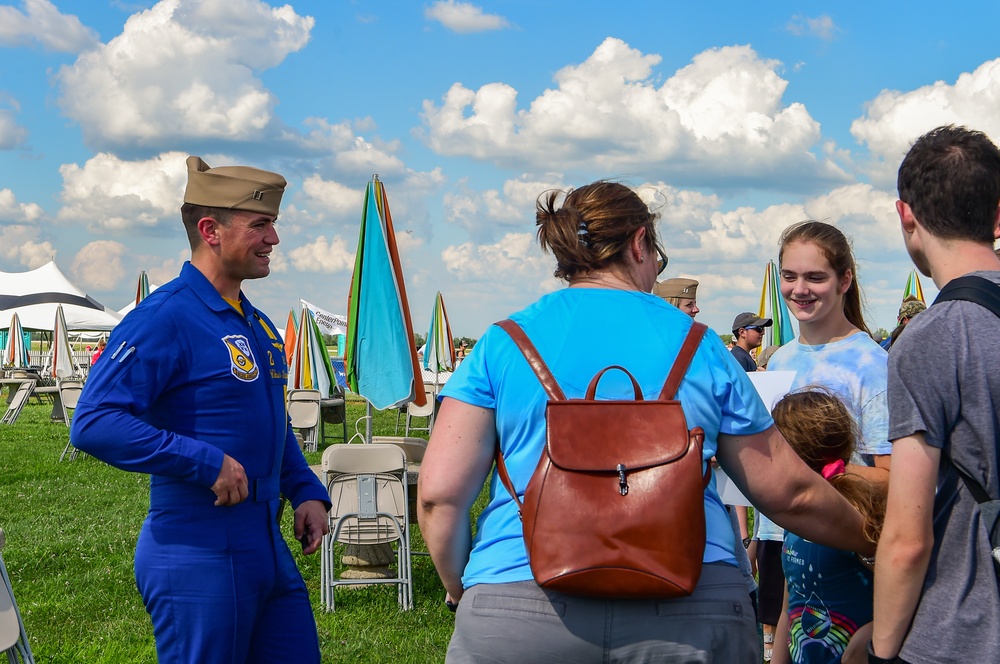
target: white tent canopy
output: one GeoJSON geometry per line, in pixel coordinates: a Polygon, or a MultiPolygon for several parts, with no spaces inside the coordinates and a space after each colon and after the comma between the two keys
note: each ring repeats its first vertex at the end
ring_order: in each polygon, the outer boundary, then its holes
{"type": "Polygon", "coordinates": [[[122,318],[117,312],[109,310],[79,289],[61,272],[53,261],[41,267],[27,272],[16,273],[0,272],[0,329],[6,329],[13,313],[17,312],[24,330],[52,330],[57,306],[62,304],[68,330],[110,331],[122,318]]]}
{"type": "MultiPolygon", "coordinates": [[[[134,300],[132,300],[126,305],[122,308],[117,311],[117,312],[122,318],[135,308],[136,304],[134,300]]],[[[160,286],[153,284],[149,284],[149,292],[151,293],[155,291],[160,286]]]]}

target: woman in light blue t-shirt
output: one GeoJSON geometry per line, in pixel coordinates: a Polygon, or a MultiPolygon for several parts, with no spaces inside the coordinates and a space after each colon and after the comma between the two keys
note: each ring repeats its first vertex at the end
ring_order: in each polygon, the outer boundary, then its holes
{"type": "MultiPolygon", "coordinates": [[[[418,510],[421,531],[450,600],[458,604],[455,630],[448,650],[447,662],[570,662],[699,660],[709,662],[754,662],[759,654],[752,608],[733,554],[737,543],[713,481],[704,493],[706,538],[701,577],[692,595],[676,599],[595,598],[543,591],[532,579],[516,504],[491,473],[495,445],[499,445],[514,487],[522,495],[545,445],[545,393],[510,337],[496,327],[485,333],[442,391],[442,406],[421,467],[418,510]],[[488,478],[489,499],[472,538],[470,510],[488,478]]],[[[618,183],[596,182],[568,193],[552,192],[537,204],[538,239],[557,259],[556,277],[565,279],[570,287],[550,294],[511,316],[527,334],[568,398],[581,398],[594,374],[610,365],[622,365],[634,375],[646,399],[655,399],[693,320],[649,291],[666,262],[656,236],[656,217],[633,191],[618,183]],[[603,336],[631,340],[626,344],[594,345],[594,322],[599,322],[603,336]]],[[[779,435],[745,373],[733,361],[716,334],[707,334],[700,344],[678,392],[688,426],[704,428],[703,463],[714,454],[735,483],[783,525],[798,528],[817,541],[871,552],[861,533],[863,521],[841,496],[806,467],[779,435]]],[[[601,380],[599,398],[632,398],[632,384],[618,371],[601,380]]]]}

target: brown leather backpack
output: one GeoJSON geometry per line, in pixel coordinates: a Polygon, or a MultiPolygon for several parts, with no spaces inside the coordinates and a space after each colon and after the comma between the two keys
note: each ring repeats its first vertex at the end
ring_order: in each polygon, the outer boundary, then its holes
{"type": "Polygon", "coordinates": [[[673,398],[707,327],[694,322],[657,401],[644,401],[638,383],[624,367],[609,366],[593,377],[584,399],[567,399],[530,340],[516,323],[509,319],[496,323],[513,338],[547,393],[545,448],[525,491],[523,505],[507,473],[498,442],[495,456],[499,478],[518,505],[530,567],[539,586],[573,595],[614,598],[669,598],[690,595],[699,580],[706,541],[704,497],[710,470],[702,470],[703,429],[688,430],[680,402],[673,398]],[[596,400],[598,380],[609,370],[620,370],[631,378],[635,400],[596,400]]]}

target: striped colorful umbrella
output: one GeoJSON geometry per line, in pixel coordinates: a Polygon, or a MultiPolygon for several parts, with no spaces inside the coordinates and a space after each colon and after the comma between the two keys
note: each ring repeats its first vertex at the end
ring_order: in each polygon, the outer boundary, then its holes
{"type": "Polygon", "coordinates": [[[300,323],[292,357],[289,366],[288,389],[318,389],[324,399],[331,396],[332,386],[336,384],[336,380],[324,340],[312,312],[304,307],[299,318],[300,323]]]}
{"type": "Polygon", "coordinates": [[[441,292],[437,292],[433,309],[424,354],[423,363],[424,369],[433,370],[436,374],[442,371],[453,371],[455,364],[455,354],[454,341],[441,292]]]}
{"type": "Polygon", "coordinates": [[[286,359],[286,363],[290,368],[292,365],[292,359],[295,349],[297,341],[298,329],[299,325],[295,315],[294,309],[290,309],[286,325],[284,339],[284,343],[286,359]]]}
{"type": "Polygon", "coordinates": [[[926,302],[920,280],[916,270],[911,270],[907,280],[903,295],[903,300],[910,296],[916,297],[919,300],[926,305],[926,302]]]}
{"type": "Polygon", "coordinates": [[[11,320],[4,349],[3,358],[3,364],[4,368],[25,369],[29,368],[30,364],[28,353],[28,347],[18,314],[14,313],[11,320]]]}
{"type": "Polygon", "coordinates": [[[150,288],[148,278],[146,273],[144,270],[140,272],[138,280],[135,301],[136,306],[150,294],[150,288]]]}
{"type": "Polygon", "coordinates": [[[80,370],[73,355],[62,305],[60,304],[56,310],[53,332],[53,341],[48,362],[48,375],[54,378],[68,378],[80,374],[80,370]]]}
{"type": "Polygon", "coordinates": [[[792,327],[790,314],[781,295],[779,278],[777,266],[772,259],[766,266],[758,315],[762,318],[772,318],[773,324],[764,330],[764,338],[761,346],[762,350],[770,346],[780,346],[794,339],[795,333],[792,327]]]}
{"type": "Polygon", "coordinates": [[[348,320],[345,360],[348,387],[354,392],[366,398],[373,407],[381,410],[412,402],[422,406],[426,401],[416,354],[410,314],[392,220],[384,185],[375,176],[366,188],[357,250],[348,303],[348,320]]]}

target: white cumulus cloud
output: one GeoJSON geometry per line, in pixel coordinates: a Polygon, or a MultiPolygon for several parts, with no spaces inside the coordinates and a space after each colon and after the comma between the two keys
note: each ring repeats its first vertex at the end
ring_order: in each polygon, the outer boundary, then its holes
{"type": "Polygon", "coordinates": [[[290,5],[274,8],[258,0],[162,0],[153,7],[129,17],[122,33],[105,45],[81,55],[72,65],[62,67],[57,76],[62,92],[59,102],[65,114],[80,123],[88,145],[103,149],[114,146],[159,148],[183,138],[215,139],[226,141],[260,140],[263,134],[279,135],[283,129],[272,111],[276,101],[256,74],[281,63],[288,54],[302,49],[308,41],[315,19],[296,14],[290,5]]]}
{"type": "Polygon", "coordinates": [[[440,0],[425,9],[425,17],[431,20],[437,21],[452,31],[460,33],[471,33],[502,29],[511,26],[504,16],[483,13],[482,8],[470,3],[460,2],[453,0],[440,0]]]}
{"type": "Polygon", "coordinates": [[[533,233],[508,233],[499,242],[491,244],[476,244],[471,242],[450,246],[443,251],[441,256],[447,270],[462,279],[470,281],[492,280],[503,281],[510,279],[539,283],[544,280],[546,273],[551,274],[554,264],[551,258],[544,255],[536,241],[533,233]]]}
{"type": "Polygon", "coordinates": [[[71,265],[71,271],[76,281],[86,290],[108,291],[114,288],[120,284],[125,277],[125,270],[122,263],[122,257],[128,252],[124,245],[115,241],[101,240],[89,243],[81,248],[75,257],[71,265]]]}
{"type": "Polygon", "coordinates": [[[511,228],[530,228],[534,226],[536,200],[544,192],[551,189],[563,189],[567,187],[559,174],[549,174],[540,178],[527,175],[504,181],[502,190],[494,189],[474,191],[462,185],[456,192],[449,192],[444,195],[443,201],[446,212],[446,219],[463,227],[474,237],[481,240],[495,238],[511,228]]]}
{"type": "Polygon", "coordinates": [[[8,188],[0,189],[0,223],[9,222],[19,223],[30,222],[34,222],[43,216],[43,211],[41,207],[34,203],[21,203],[17,201],[14,192],[8,188]]]}
{"type": "Polygon", "coordinates": [[[339,236],[334,237],[328,242],[324,236],[320,236],[310,243],[288,251],[289,257],[295,269],[305,272],[317,272],[326,273],[349,272],[353,267],[354,255],[348,248],[347,244],[343,238],[339,236]]]}
{"type": "Polygon", "coordinates": [[[970,73],[962,73],[953,85],[941,80],[911,91],[884,90],[867,105],[866,114],[852,123],[851,132],[859,141],[867,145],[872,155],[872,179],[887,187],[894,183],[899,164],[913,142],[921,135],[938,126],[951,123],[963,125],[985,132],[996,142],[1000,142],[1000,58],[984,63],[970,73]]]}
{"type": "Polygon", "coordinates": [[[567,66],[555,74],[556,87],[546,90],[524,109],[518,109],[516,90],[504,83],[491,83],[473,91],[456,82],[444,96],[440,106],[426,99],[423,108],[423,139],[440,154],[464,156],[537,171],[555,168],[570,170],[582,164],[609,173],[648,171],[677,183],[701,185],[722,180],[765,187],[843,183],[848,175],[829,157],[813,153],[823,152],[819,125],[802,104],[781,101],[788,83],[779,74],[780,62],[760,58],[750,46],[732,46],[704,51],[659,86],[655,68],[662,59],[656,54],[645,55],[619,39],[608,38],[581,64],[567,66]]]}
{"type": "Polygon", "coordinates": [[[59,168],[64,183],[61,195],[63,207],[58,214],[59,221],[82,223],[92,230],[99,232],[128,230],[137,227],[155,227],[166,221],[179,224],[178,214],[187,177],[185,162],[187,154],[171,151],[147,160],[127,161],[108,153],[100,153],[88,160],[82,167],[76,164],[65,164],[59,168]]]}
{"type": "Polygon", "coordinates": [[[38,227],[34,225],[12,225],[8,226],[0,226],[0,259],[18,266],[23,266],[30,270],[40,267],[55,258],[56,251],[52,243],[46,240],[41,240],[38,227]]]}
{"type": "Polygon", "coordinates": [[[0,45],[11,47],[34,43],[38,43],[47,51],[78,53],[96,46],[100,42],[96,31],[83,25],[75,15],[62,14],[49,0],[22,0],[21,11],[12,6],[0,6],[0,45]]]}

